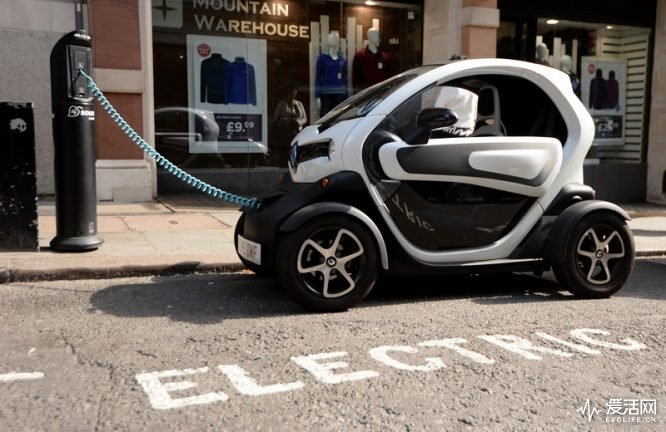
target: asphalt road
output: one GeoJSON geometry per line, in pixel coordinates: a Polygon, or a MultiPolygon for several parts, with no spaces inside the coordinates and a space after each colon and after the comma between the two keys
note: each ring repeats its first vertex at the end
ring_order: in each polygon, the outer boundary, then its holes
{"type": "Polygon", "coordinates": [[[452,430],[664,430],[666,407],[666,290],[666,260],[639,260],[627,286],[610,300],[575,300],[550,281],[521,275],[486,277],[395,280],[378,286],[365,303],[343,314],[305,314],[275,287],[275,281],[246,274],[188,276],[9,284],[0,286],[0,431],[180,430],[389,431],[452,430]]]}

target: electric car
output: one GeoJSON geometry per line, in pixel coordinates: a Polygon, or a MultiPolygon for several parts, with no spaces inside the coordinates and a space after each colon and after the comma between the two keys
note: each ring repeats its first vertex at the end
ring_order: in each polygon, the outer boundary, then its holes
{"type": "Polygon", "coordinates": [[[340,311],[357,304],[370,292],[379,275],[434,275],[451,273],[528,272],[539,274],[551,269],[559,284],[580,298],[606,298],[622,288],[634,266],[635,249],[626,211],[611,203],[595,199],[595,191],[583,183],[583,162],[595,136],[594,121],[574,93],[567,75],[551,67],[504,59],[473,59],[411,69],[354,95],[312,125],[301,131],[291,143],[288,171],[275,190],[262,196],[260,209],[244,209],[234,232],[237,252],[244,265],[259,275],[275,275],[290,297],[309,310],[340,311]]]}

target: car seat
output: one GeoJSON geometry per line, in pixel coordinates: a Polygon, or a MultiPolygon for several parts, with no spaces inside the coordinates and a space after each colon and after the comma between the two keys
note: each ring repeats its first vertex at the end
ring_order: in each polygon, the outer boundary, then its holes
{"type": "Polygon", "coordinates": [[[496,87],[492,85],[486,84],[479,89],[478,94],[479,98],[478,107],[476,127],[472,136],[504,136],[507,134],[503,130],[503,126],[501,122],[501,115],[499,93],[496,87]]]}

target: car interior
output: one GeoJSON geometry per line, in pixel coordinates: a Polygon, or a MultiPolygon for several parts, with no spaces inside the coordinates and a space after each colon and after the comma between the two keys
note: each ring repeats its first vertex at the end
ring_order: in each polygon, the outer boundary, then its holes
{"type": "Polygon", "coordinates": [[[557,138],[564,146],[567,136],[566,125],[561,114],[549,96],[535,84],[524,78],[506,75],[481,75],[470,78],[468,77],[456,80],[446,84],[460,87],[476,93],[479,97],[477,113],[476,129],[472,136],[535,136],[557,138]]]}

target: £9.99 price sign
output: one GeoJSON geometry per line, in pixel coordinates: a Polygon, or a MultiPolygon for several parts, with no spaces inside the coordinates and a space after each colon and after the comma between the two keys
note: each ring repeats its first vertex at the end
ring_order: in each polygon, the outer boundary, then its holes
{"type": "Polygon", "coordinates": [[[253,141],[262,142],[262,116],[250,114],[231,114],[215,113],[215,119],[220,128],[219,141],[253,141]]]}

